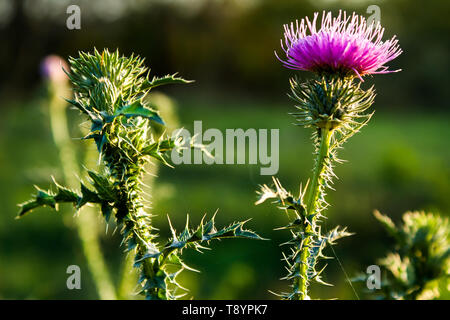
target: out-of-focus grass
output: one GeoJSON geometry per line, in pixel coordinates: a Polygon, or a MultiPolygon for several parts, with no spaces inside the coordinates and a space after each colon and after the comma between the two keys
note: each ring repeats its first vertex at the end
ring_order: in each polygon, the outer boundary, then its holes
{"type": "MultiPolygon", "coordinates": [[[[336,172],[339,177],[328,197],[331,204],[324,227],[346,224],[355,235],[340,242],[334,249],[348,275],[353,276],[384,255],[392,243],[370,213],[376,208],[397,219],[406,211],[412,209],[427,209],[444,214],[449,213],[450,171],[450,153],[447,140],[450,135],[448,115],[419,112],[384,112],[376,113],[369,125],[347,143],[339,155],[348,162],[337,167],[336,172]]],[[[10,103],[2,106],[0,121],[0,298],[96,298],[74,229],[66,228],[72,224],[72,209],[64,206],[61,214],[44,208],[18,221],[14,220],[17,209],[16,204],[27,199],[33,191],[31,185],[36,184],[46,188],[50,183],[49,175],[59,176],[56,150],[53,146],[44,107],[37,100],[24,103],[10,103]],[[66,266],[77,263],[82,269],[82,291],[70,291],[66,289],[66,266]]],[[[260,176],[258,165],[179,165],[176,169],[162,168],[153,190],[155,222],[162,235],[167,235],[166,213],[170,215],[177,229],[183,228],[185,214],[189,212],[192,224],[198,223],[205,212],[212,214],[219,208],[217,219],[219,224],[226,224],[234,220],[252,218],[247,226],[272,241],[229,240],[210,244],[215,249],[202,254],[186,251],[186,262],[203,272],[199,274],[185,272],[180,281],[191,290],[189,295],[205,299],[274,298],[266,290],[288,290],[287,283],[278,280],[284,273],[279,244],[287,240],[290,235],[272,229],[287,222],[283,212],[268,204],[255,206],[257,184],[272,182],[270,176],[260,176]]],[[[191,97],[179,101],[178,113],[183,126],[192,132],[193,120],[203,120],[203,130],[210,128],[257,128],[280,129],[280,168],[278,176],[285,187],[297,194],[300,181],[307,182],[312,165],[310,131],[293,125],[293,118],[286,113],[293,111],[292,103],[287,100],[281,103],[232,99],[226,100],[201,97],[191,97]]],[[[331,260],[327,269],[326,278],[334,287],[314,287],[312,297],[351,299],[355,296],[336,260],[331,260]]],[[[120,239],[110,229],[104,239],[104,251],[114,274],[120,268],[121,250],[116,249],[120,239]]],[[[74,132],[79,119],[76,111],[70,111],[74,132]]],[[[359,288],[357,293],[362,297],[367,297],[359,288]]]]}

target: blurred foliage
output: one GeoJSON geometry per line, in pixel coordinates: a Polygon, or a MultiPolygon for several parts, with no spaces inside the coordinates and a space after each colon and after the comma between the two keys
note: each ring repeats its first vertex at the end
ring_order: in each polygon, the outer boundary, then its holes
{"type": "MultiPolygon", "coordinates": [[[[134,52],[146,58],[156,75],[177,72],[197,81],[187,91],[175,87],[170,95],[176,97],[181,125],[192,132],[193,120],[203,120],[203,128],[280,128],[280,179],[288,190],[298,190],[298,181],[309,178],[313,160],[302,156],[312,154],[309,132],[290,125],[293,119],[286,113],[294,111],[285,93],[291,71],[282,68],[273,53],[279,46],[283,24],[320,10],[342,8],[365,15],[368,4],[379,5],[387,37],[396,34],[405,53],[392,63],[392,68],[403,68],[402,72],[389,77],[367,78],[367,85],[375,83],[378,93],[374,106],[376,112],[371,121],[341,152],[341,157],[350,162],[336,168],[336,174],[346,178],[335,182],[336,192],[330,192],[329,226],[346,225],[356,234],[334,249],[347,274],[352,275],[365,270],[393,244],[369,214],[376,207],[398,221],[401,213],[412,209],[446,213],[450,212],[450,160],[447,92],[449,85],[449,69],[450,2],[446,0],[430,0],[421,4],[405,0],[374,1],[206,0],[143,1],[135,0],[79,0],[83,19],[81,30],[71,31],[65,28],[67,0],[2,0],[0,5],[2,49],[0,53],[0,93],[2,97],[0,129],[0,298],[96,298],[95,288],[90,279],[75,230],[65,228],[73,223],[73,212],[71,206],[61,206],[63,218],[46,209],[19,222],[13,220],[17,212],[16,204],[28,198],[33,191],[32,184],[51,185],[50,176],[62,182],[57,152],[53,145],[38,67],[40,59],[51,52],[65,57],[77,55],[77,51],[117,47],[126,55],[134,52]],[[69,264],[78,264],[82,271],[82,291],[67,291],[65,270],[69,264]],[[118,9],[112,2],[130,4],[124,9],[118,9]]],[[[239,240],[211,245],[215,250],[205,255],[186,254],[186,262],[196,268],[206,265],[201,274],[185,273],[180,280],[195,298],[257,299],[274,297],[266,290],[287,291],[287,284],[277,280],[285,274],[278,245],[288,240],[283,233],[272,231],[273,227],[285,224],[284,217],[274,212],[270,205],[254,206],[256,185],[270,182],[270,177],[259,175],[259,167],[254,165],[182,165],[174,169],[162,168],[158,173],[158,185],[153,192],[158,201],[154,203],[155,223],[165,235],[166,213],[179,222],[188,211],[195,222],[201,219],[200,212],[213,212],[219,207],[218,223],[222,224],[245,217],[253,217],[252,228],[273,241],[252,241],[239,240]]],[[[312,295],[327,298],[356,299],[336,259],[329,263],[326,280],[335,287],[312,287],[312,295]]],[[[121,239],[110,225],[102,239],[102,248],[113,275],[118,275],[123,256],[116,251],[121,239]]],[[[76,111],[69,111],[72,138],[78,136],[79,116],[76,111]]],[[[82,150],[81,141],[74,139],[74,145],[82,150]]],[[[184,225],[173,225],[180,230],[184,225]]]]}
{"type": "Polygon", "coordinates": [[[433,299],[440,296],[440,285],[447,293],[450,277],[450,226],[447,218],[443,219],[439,215],[422,212],[408,212],[403,215],[403,226],[397,227],[389,217],[375,211],[375,217],[395,240],[396,244],[395,252],[391,252],[384,258],[378,261],[384,272],[384,278],[381,284],[382,299],[433,299]]]}

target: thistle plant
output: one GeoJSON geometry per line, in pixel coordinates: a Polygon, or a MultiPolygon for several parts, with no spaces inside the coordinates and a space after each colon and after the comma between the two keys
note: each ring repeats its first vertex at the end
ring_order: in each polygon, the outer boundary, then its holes
{"type": "Polygon", "coordinates": [[[113,215],[119,229],[125,251],[134,256],[134,265],[139,271],[139,291],[148,299],[175,299],[181,297],[178,293],[179,285],[176,278],[185,269],[194,270],[186,265],[180,257],[185,248],[191,248],[201,251],[210,240],[228,238],[240,238],[261,239],[257,234],[243,228],[245,222],[236,222],[227,227],[217,230],[215,224],[215,215],[209,219],[204,216],[197,228],[191,228],[187,217],[186,228],[180,233],[176,232],[169,220],[171,236],[163,246],[157,242],[158,235],[153,224],[153,216],[148,212],[149,202],[144,196],[142,181],[146,166],[153,158],[169,165],[169,156],[172,150],[178,151],[187,143],[179,138],[162,136],[156,140],[152,134],[152,123],[165,124],[158,113],[144,98],[153,88],[168,84],[185,84],[190,82],[174,75],[150,78],[142,59],[136,56],[126,57],[120,56],[118,52],[111,53],[106,50],[100,53],[96,49],[94,54],[80,53],[79,58],[70,58],[70,71],[68,75],[73,85],[74,99],[67,100],[90,120],[90,133],[83,139],[95,141],[102,165],[99,171],[87,171],[90,178],[89,185],[81,180],[79,192],[62,186],[55,181],[54,190],[47,191],[39,189],[32,199],[20,205],[19,218],[37,207],[46,206],[56,209],[60,203],[70,203],[78,210],[88,204],[97,205],[106,221],[113,215]]]}
{"type": "Polygon", "coordinates": [[[403,215],[403,226],[396,226],[391,219],[375,210],[375,217],[395,241],[395,250],[382,259],[378,261],[384,276],[381,286],[381,294],[378,298],[387,299],[405,300],[428,299],[433,299],[440,296],[440,285],[444,286],[447,290],[450,278],[450,225],[448,219],[443,218],[436,214],[421,212],[408,212],[403,215]]]}
{"type": "Polygon", "coordinates": [[[384,30],[378,21],[367,25],[365,18],[353,13],[350,17],[344,12],[339,12],[337,18],[324,11],[320,28],[316,28],[318,13],[315,13],[312,21],[306,18],[284,26],[284,37],[281,41],[281,46],[286,56],[284,60],[275,54],[285,67],[295,70],[310,71],[315,76],[311,79],[304,81],[297,77],[290,79],[291,92],[289,97],[296,102],[296,112],[292,113],[298,125],[313,130],[312,138],[314,147],[314,161],[313,176],[300,191],[299,196],[295,197],[281,186],[279,180],[274,178],[275,189],[271,189],[266,185],[262,186],[257,204],[271,198],[277,198],[276,203],[287,212],[290,223],[282,228],[291,231],[292,239],[285,244],[291,245],[291,252],[283,257],[287,264],[288,274],[284,279],[292,281],[292,291],[280,295],[286,299],[310,299],[308,292],[310,282],[315,281],[326,285],[321,275],[325,267],[319,263],[321,259],[328,258],[322,253],[327,244],[332,245],[340,238],[351,235],[345,228],[336,227],[326,234],[322,234],[320,222],[325,218],[325,211],[329,205],[326,200],[326,191],[332,188],[334,174],[333,169],[336,164],[341,162],[336,153],[348,139],[368,123],[373,113],[368,111],[374,101],[375,94],[373,87],[365,89],[360,85],[365,75],[391,72],[385,64],[402,53],[394,37],[387,41],[382,41],[384,30]]]}

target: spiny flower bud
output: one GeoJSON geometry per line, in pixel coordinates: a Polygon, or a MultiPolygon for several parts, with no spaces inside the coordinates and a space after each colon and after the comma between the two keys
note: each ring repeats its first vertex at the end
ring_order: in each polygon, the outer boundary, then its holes
{"type": "Polygon", "coordinates": [[[107,49],[100,53],[96,49],[93,54],[85,53],[81,52],[78,58],[69,58],[71,72],[69,76],[72,83],[76,99],[81,104],[90,112],[98,113],[102,111],[110,115],[119,109],[124,105],[132,103],[144,96],[150,90],[143,84],[149,81],[146,76],[147,68],[143,65],[144,59],[136,56],[127,57],[119,55],[118,51],[110,53],[107,49]]]}

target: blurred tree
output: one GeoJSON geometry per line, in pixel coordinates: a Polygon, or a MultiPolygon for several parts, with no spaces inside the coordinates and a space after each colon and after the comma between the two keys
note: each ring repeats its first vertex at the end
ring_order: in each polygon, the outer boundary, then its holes
{"type": "MultiPolygon", "coordinates": [[[[63,56],[75,55],[77,51],[97,47],[119,48],[126,54],[137,52],[149,59],[157,72],[177,70],[197,79],[202,88],[210,87],[223,92],[242,92],[252,96],[279,97],[279,93],[286,84],[290,71],[281,71],[273,53],[279,46],[283,24],[325,9],[354,11],[367,16],[368,1],[328,1],[248,0],[244,1],[228,0],[183,0],[169,1],[117,0],[79,1],[82,13],[82,30],[70,31],[65,26],[67,1],[51,0],[14,0],[9,19],[0,28],[4,49],[1,54],[0,67],[7,76],[0,79],[0,90],[6,91],[30,89],[39,82],[35,66],[44,55],[54,52],[63,56]]],[[[380,6],[382,23],[394,34],[398,35],[405,53],[392,67],[404,68],[404,72],[391,78],[381,77],[374,82],[382,94],[377,99],[379,107],[408,107],[425,105],[429,108],[444,107],[446,89],[450,84],[446,73],[449,68],[449,45],[450,23],[446,16],[450,9],[450,1],[433,0],[417,5],[405,0],[371,1],[380,6]]]]}

